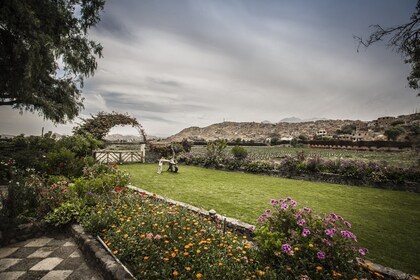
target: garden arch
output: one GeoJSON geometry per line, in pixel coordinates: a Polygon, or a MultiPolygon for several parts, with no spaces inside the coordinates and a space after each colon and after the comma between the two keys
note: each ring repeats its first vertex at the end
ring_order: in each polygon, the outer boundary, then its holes
{"type": "Polygon", "coordinates": [[[126,125],[130,125],[135,128],[143,139],[143,142],[140,146],[140,150],[110,151],[99,150],[94,152],[94,156],[97,161],[102,163],[141,162],[145,162],[145,154],[147,139],[145,131],[141,124],[133,117],[131,117],[127,114],[123,114],[115,112],[110,113],[100,112],[88,119],[82,119],[84,122],[73,130],[74,134],[80,134],[82,135],[88,133],[92,134],[97,140],[103,140],[112,128],[119,125],[125,126],[126,125]]]}

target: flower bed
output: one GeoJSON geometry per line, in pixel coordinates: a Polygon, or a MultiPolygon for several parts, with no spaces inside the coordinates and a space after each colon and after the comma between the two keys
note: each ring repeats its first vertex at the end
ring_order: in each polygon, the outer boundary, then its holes
{"type": "MultiPolygon", "coordinates": [[[[338,247],[333,259],[331,255],[336,249],[333,245],[329,250],[320,247],[319,242],[311,241],[317,229],[304,228],[313,232],[305,234],[308,239],[306,243],[288,243],[290,250],[284,251],[270,243],[275,235],[286,235],[292,231],[293,227],[276,228],[277,233],[261,234],[262,224],[257,227],[257,246],[245,236],[238,236],[229,232],[225,233],[207,218],[187,210],[178,205],[169,205],[144,194],[134,194],[130,192],[118,192],[101,200],[90,214],[86,216],[83,222],[84,227],[93,234],[99,235],[115,255],[128,266],[135,276],[142,279],[167,279],[171,278],[190,279],[214,279],[222,277],[229,279],[331,279],[373,279],[379,276],[367,272],[351,261],[359,253],[348,248],[348,244],[354,245],[355,240],[351,238],[342,247],[338,247]],[[313,242],[313,256],[308,254],[310,246],[308,242],[313,242]],[[294,261],[288,263],[281,259],[286,256],[294,261]],[[339,256],[342,252],[351,252],[355,253],[339,256]],[[343,271],[341,264],[349,262],[343,271]],[[279,255],[270,254],[270,250],[279,255]]],[[[287,241],[279,238],[274,242],[280,242],[282,249],[287,241]]],[[[318,229],[323,227],[318,224],[318,229]]],[[[367,252],[362,248],[362,253],[367,252]]],[[[318,223],[313,221],[313,225],[318,223]]]]}
{"type": "Polygon", "coordinates": [[[203,155],[196,155],[192,153],[184,153],[179,156],[179,161],[189,165],[195,165],[213,168],[228,170],[271,175],[293,178],[305,178],[310,180],[336,182],[334,183],[362,185],[408,191],[420,192],[420,168],[413,166],[409,168],[405,168],[387,165],[386,162],[367,162],[360,160],[346,160],[342,159],[334,160],[326,160],[319,158],[306,158],[304,154],[299,154],[294,157],[286,157],[279,161],[268,161],[245,159],[239,159],[229,156],[222,156],[215,160],[203,155]]]}

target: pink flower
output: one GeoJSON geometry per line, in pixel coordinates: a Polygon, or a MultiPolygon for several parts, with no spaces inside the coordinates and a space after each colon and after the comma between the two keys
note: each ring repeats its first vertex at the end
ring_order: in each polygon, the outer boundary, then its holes
{"type": "Polygon", "coordinates": [[[152,239],[154,237],[153,233],[148,233],[146,237],[148,239],[152,239]]]}
{"type": "Polygon", "coordinates": [[[161,239],[161,235],[158,234],[154,236],[155,241],[156,240],[160,240],[161,239]]]}

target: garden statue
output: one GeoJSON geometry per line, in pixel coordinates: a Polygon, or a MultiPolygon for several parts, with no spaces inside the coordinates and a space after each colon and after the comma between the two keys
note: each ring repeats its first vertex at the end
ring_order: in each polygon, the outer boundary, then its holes
{"type": "Polygon", "coordinates": [[[177,162],[174,157],[169,160],[162,157],[159,161],[158,169],[157,173],[160,174],[161,174],[163,166],[163,164],[167,163],[169,166],[167,170],[167,171],[175,173],[179,172],[178,171],[178,167],[177,162]]]}

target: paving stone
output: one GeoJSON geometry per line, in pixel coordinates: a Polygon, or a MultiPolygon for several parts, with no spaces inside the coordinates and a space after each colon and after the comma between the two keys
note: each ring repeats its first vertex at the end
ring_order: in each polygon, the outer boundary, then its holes
{"type": "Polygon", "coordinates": [[[0,259],[4,258],[9,256],[19,249],[18,247],[6,247],[4,248],[0,248],[0,259]]]}
{"type": "Polygon", "coordinates": [[[8,268],[7,271],[26,271],[28,270],[36,264],[40,262],[43,259],[29,259],[25,258],[27,259],[22,259],[21,261],[14,265],[8,268]]]}
{"type": "Polygon", "coordinates": [[[60,247],[53,251],[50,257],[55,257],[66,258],[75,251],[77,250],[77,247],[74,247],[69,246],[65,247],[60,247]]]}
{"type": "Polygon", "coordinates": [[[6,258],[4,259],[0,259],[0,272],[4,271],[10,267],[16,264],[22,260],[20,259],[10,258],[6,258]]]}
{"type": "Polygon", "coordinates": [[[70,241],[68,241],[62,246],[66,247],[68,246],[72,246],[76,247],[77,246],[74,242],[70,241]]]}
{"type": "Polygon", "coordinates": [[[52,280],[61,279],[65,279],[74,271],[70,270],[55,270],[48,272],[45,276],[40,279],[42,280],[52,280]]]}
{"type": "Polygon", "coordinates": [[[19,278],[19,280],[36,280],[40,279],[48,273],[50,271],[27,271],[26,273],[19,278]]]}
{"type": "Polygon", "coordinates": [[[76,258],[81,257],[81,255],[79,251],[78,250],[74,251],[71,255],[70,253],[69,258],[76,258]]]}
{"type": "Polygon", "coordinates": [[[61,263],[63,260],[62,258],[54,257],[50,258],[46,258],[41,261],[31,268],[29,269],[32,270],[50,270],[54,269],[57,265],[61,263]]]}
{"type": "Polygon", "coordinates": [[[14,271],[10,272],[1,272],[0,275],[0,279],[5,280],[13,280],[17,279],[21,276],[27,272],[25,271],[14,271]]]}
{"type": "Polygon", "coordinates": [[[41,247],[33,253],[26,258],[45,258],[47,257],[57,249],[57,247],[41,247]]]}
{"type": "Polygon", "coordinates": [[[40,248],[36,247],[23,247],[21,248],[20,248],[8,257],[11,258],[25,258],[32,254],[33,253],[40,248]]]}
{"type": "Polygon", "coordinates": [[[79,258],[81,257],[77,258],[68,258],[62,261],[55,269],[58,270],[75,270],[84,262],[83,258],[79,258]]]}
{"type": "Polygon", "coordinates": [[[53,240],[53,238],[45,237],[41,237],[43,238],[39,238],[31,240],[30,242],[25,245],[25,247],[42,247],[49,243],[49,242],[53,240]]]}

